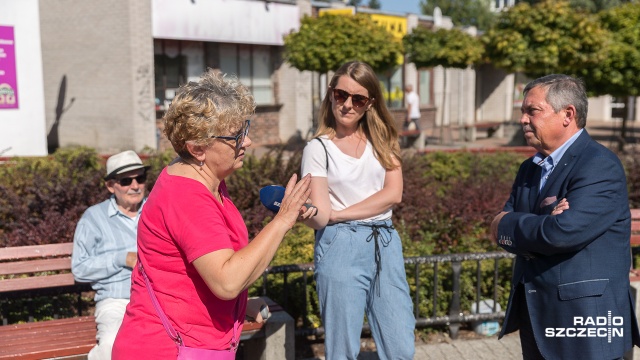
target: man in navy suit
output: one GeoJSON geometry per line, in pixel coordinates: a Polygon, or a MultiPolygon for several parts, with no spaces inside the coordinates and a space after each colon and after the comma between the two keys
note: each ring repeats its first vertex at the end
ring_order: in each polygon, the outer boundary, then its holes
{"type": "Polygon", "coordinates": [[[584,85],[581,80],[565,75],[553,74],[534,80],[525,87],[520,121],[527,143],[538,151],[536,155],[522,163],[516,177],[510,196],[501,213],[496,216],[491,225],[492,234],[503,249],[516,255],[509,301],[500,336],[519,330],[524,359],[619,359],[635,344],[640,346],[640,339],[629,282],[630,256],[630,214],[625,173],[617,156],[591,138],[585,129],[588,106],[584,85]]]}

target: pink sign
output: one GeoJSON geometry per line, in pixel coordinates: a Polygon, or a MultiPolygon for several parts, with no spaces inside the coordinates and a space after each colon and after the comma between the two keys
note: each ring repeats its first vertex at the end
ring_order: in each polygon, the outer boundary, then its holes
{"type": "Polygon", "coordinates": [[[17,77],[16,70],[15,51],[14,28],[11,26],[0,26],[0,109],[18,109],[17,77]]]}

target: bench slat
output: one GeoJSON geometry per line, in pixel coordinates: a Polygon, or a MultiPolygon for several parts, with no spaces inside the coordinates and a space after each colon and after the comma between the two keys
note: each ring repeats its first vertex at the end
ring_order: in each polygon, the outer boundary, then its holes
{"type": "Polygon", "coordinates": [[[70,243],[65,243],[41,245],[28,246],[10,247],[0,248],[0,260],[18,260],[30,258],[37,258],[59,256],[67,255],[70,256],[73,248],[73,243],[69,242],[70,243]]]}
{"type": "Polygon", "coordinates": [[[12,340],[4,341],[3,350],[0,350],[0,354],[12,352],[34,351],[39,349],[54,348],[61,344],[74,345],[96,345],[96,336],[95,323],[93,329],[79,329],[74,331],[62,332],[53,332],[46,334],[37,333],[27,337],[23,337],[12,340]]]}
{"type": "Polygon", "coordinates": [[[73,276],[70,272],[66,274],[60,274],[44,276],[27,277],[11,279],[7,279],[0,281],[0,293],[4,292],[15,291],[32,290],[48,288],[52,288],[66,286],[71,286],[75,284],[73,276]]]}
{"type": "Polygon", "coordinates": [[[0,359],[37,359],[75,355],[88,353],[95,344],[96,326],[94,316],[81,317],[2,326],[0,328],[0,359]]]}
{"type": "Polygon", "coordinates": [[[22,334],[43,333],[47,333],[59,331],[65,331],[65,329],[88,328],[95,330],[95,316],[83,316],[81,317],[77,317],[33,322],[0,326],[0,345],[2,341],[9,336],[16,336],[22,334]]]}
{"type": "Polygon", "coordinates": [[[66,344],[60,344],[54,347],[57,344],[52,344],[52,348],[31,350],[27,349],[19,353],[14,353],[0,354],[0,359],[40,360],[41,359],[55,358],[76,355],[87,354],[96,344],[84,344],[80,345],[66,344]]]}
{"type": "Polygon", "coordinates": [[[26,261],[12,262],[0,263],[0,275],[19,274],[26,274],[46,271],[69,270],[71,266],[71,258],[56,258],[52,259],[34,260],[26,261]]]}

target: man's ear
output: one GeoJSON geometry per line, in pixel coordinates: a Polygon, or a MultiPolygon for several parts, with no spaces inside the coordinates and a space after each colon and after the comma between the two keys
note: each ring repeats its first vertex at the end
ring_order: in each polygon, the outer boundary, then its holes
{"type": "Polygon", "coordinates": [[[105,185],[110,193],[113,194],[115,193],[115,180],[111,179],[105,181],[105,185]]]}
{"type": "Polygon", "coordinates": [[[575,124],[576,120],[576,110],[575,106],[571,105],[568,106],[568,107],[563,110],[564,119],[563,122],[564,125],[567,126],[573,121],[575,124]]]}

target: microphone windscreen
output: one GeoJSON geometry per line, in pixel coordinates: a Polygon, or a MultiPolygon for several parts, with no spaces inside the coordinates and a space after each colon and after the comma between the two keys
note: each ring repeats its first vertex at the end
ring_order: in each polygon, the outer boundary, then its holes
{"type": "Polygon", "coordinates": [[[261,203],[267,208],[272,211],[276,213],[279,211],[281,203],[285,193],[285,188],[281,186],[277,185],[271,185],[261,188],[259,194],[261,203]]]}

